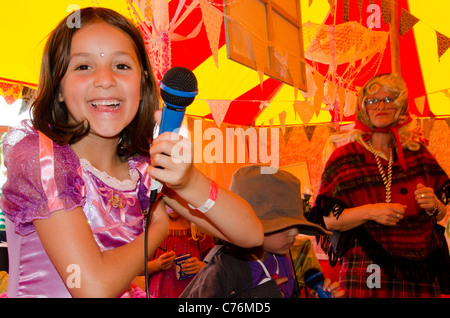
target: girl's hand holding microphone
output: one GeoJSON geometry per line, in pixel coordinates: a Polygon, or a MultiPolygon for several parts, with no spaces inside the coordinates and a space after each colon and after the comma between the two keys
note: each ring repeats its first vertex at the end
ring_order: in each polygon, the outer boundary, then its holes
{"type": "MultiPolygon", "coordinates": [[[[151,165],[149,168],[150,173],[153,178],[165,184],[169,187],[175,189],[184,189],[195,173],[195,170],[193,164],[193,146],[190,140],[176,133],[169,132],[165,132],[156,138],[155,138],[150,149],[151,165]]],[[[155,117],[158,124],[160,123],[161,111],[157,111],[155,117]]]]}

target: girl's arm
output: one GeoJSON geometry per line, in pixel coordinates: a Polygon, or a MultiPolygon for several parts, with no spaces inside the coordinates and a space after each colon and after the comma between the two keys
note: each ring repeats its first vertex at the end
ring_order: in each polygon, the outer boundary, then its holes
{"type": "MultiPolygon", "coordinates": [[[[51,218],[32,221],[46,251],[66,285],[72,279],[80,279],[79,286],[68,288],[73,297],[116,297],[126,289],[134,278],[144,270],[144,234],[140,235],[133,241],[120,247],[101,252],[93,236],[82,209],[78,207],[70,211],[61,210],[52,213],[51,218]],[[79,275],[75,275],[71,268],[79,268],[79,275]]],[[[160,200],[153,211],[148,233],[148,254],[152,254],[162,242],[168,229],[168,218],[163,204],[160,200]]]]}
{"type": "MultiPolygon", "coordinates": [[[[147,170],[151,177],[164,183],[169,187],[175,190],[176,194],[171,194],[164,198],[165,202],[184,217],[213,236],[219,237],[236,245],[244,247],[252,247],[262,245],[264,239],[263,226],[248,203],[238,196],[224,188],[219,188],[218,196],[214,206],[208,212],[204,213],[188,208],[187,202],[196,207],[202,206],[209,197],[210,187],[210,180],[193,165],[193,146],[190,140],[174,133],[166,132],[154,139],[150,149],[151,163],[147,170]],[[163,167],[161,169],[155,167],[163,167]]],[[[159,124],[161,111],[155,113],[155,119],[159,124]]]]}
{"type": "Polygon", "coordinates": [[[189,198],[189,202],[194,206],[201,206],[208,198],[210,186],[210,182],[208,178],[196,169],[195,176],[191,181],[192,186],[189,186],[185,189],[176,193],[172,192],[163,198],[167,204],[184,217],[192,222],[205,233],[227,241],[239,246],[246,248],[262,245],[264,236],[262,226],[249,204],[243,199],[231,192],[219,186],[219,193],[215,204],[208,212],[204,213],[192,209],[188,207],[186,198],[189,198]]]}

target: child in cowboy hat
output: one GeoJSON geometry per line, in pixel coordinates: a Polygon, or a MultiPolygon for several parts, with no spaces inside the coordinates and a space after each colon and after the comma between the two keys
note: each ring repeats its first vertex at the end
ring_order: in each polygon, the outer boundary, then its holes
{"type": "MultiPolygon", "coordinates": [[[[180,296],[181,298],[232,297],[256,298],[281,297],[289,298],[299,296],[298,290],[292,264],[288,254],[299,233],[310,235],[329,235],[330,233],[319,226],[304,219],[300,189],[300,181],[289,172],[280,170],[267,170],[271,167],[259,165],[248,165],[237,170],[232,178],[230,190],[245,199],[252,207],[263,226],[265,234],[263,245],[248,250],[233,245],[217,246],[206,258],[207,265],[200,271],[180,296]]],[[[331,284],[327,278],[323,286],[335,297],[341,296],[338,290],[338,283],[331,284]]]]}

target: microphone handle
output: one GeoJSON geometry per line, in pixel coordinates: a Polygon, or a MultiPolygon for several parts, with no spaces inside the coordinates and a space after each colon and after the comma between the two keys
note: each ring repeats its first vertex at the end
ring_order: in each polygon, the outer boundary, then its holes
{"type": "Polygon", "coordinates": [[[317,293],[319,298],[331,298],[331,294],[323,289],[323,285],[321,284],[315,288],[314,289],[317,293]]]}
{"type": "Polygon", "coordinates": [[[178,132],[181,126],[184,116],[186,107],[174,107],[165,103],[162,110],[161,124],[159,134],[168,131],[174,132],[178,132]]]}

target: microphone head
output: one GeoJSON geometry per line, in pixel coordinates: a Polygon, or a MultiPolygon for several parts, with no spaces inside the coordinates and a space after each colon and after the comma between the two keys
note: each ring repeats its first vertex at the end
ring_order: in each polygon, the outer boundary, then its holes
{"type": "Polygon", "coordinates": [[[324,277],[323,273],[319,270],[315,268],[309,268],[304,274],[305,283],[309,288],[314,289],[319,285],[323,283],[324,281],[324,277]]]}
{"type": "Polygon", "coordinates": [[[167,103],[171,105],[185,107],[191,104],[194,100],[197,94],[198,88],[197,80],[193,72],[186,68],[182,67],[173,67],[166,72],[161,81],[161,97],[165,103],[167,103]]]}

